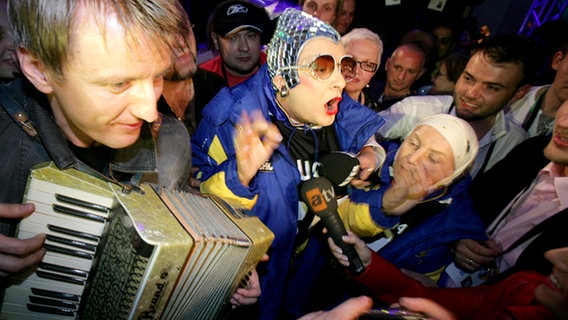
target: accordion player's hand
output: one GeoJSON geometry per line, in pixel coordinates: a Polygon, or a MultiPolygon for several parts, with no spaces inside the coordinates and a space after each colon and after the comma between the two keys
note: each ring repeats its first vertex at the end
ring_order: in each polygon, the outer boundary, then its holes
{"type": "Polygon", "coordinates": [[[252,270],[243,281],[243,286],[239,287],[232,296],[230,301],[233,309],[234,309],[240,306],[253,304],[257,302],[260,296],[261,292],[260,284],[258,274],[256,270],[252,270]]]}
{"type": "MultiPolygon", "coordinates": [[[[27,239],[18,239],[0,234],[0,282],[1,286],[7,285],[10,277],[15,274],[27,268],[40,262],[45,254],[45,250],[43,248],[43,244],[45,240],[45,234],[39,234],[34,237],[27,239]]],[[[0,218],[17,221],[28,216],[34,212],[35,208],[32,204],[0,204],[0,218]]]]}

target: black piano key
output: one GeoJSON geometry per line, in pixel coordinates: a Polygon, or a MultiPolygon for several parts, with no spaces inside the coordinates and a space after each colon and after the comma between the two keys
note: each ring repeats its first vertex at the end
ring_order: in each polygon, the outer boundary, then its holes
{"type": "Polygon", "coordinates": [[[86,201],[74,198],[60,194],[55,194],[56,199],[62,202],[67,203],[74,204],[82,207],[87,208],[106,213],[110,211],[110,208],[100,205],[86,201]]]}
{"type": "Polygon", "coordinates": [[[58,213],[66,214],[77,217],[98,222],[104,222],[105,218],[97,215],[71,208],[60,205],[54,204],[53,206],[53,210],[58,213]]]}
{"type": "Polygon", "coordinates": [[[44,262],[42,262],[37,266],[41,269],[47,270],[50,271],[54,271],[80,277],[87,278],[88,274],[88,272],[84,270],[71,268],[53,264],[44,262]]]}
{"type": "Polygon", "coordinates": [[[92,260],[94,256],[95,255],[86,252],[70,249],[57,246],[50,244],[44,244],[44,248],[48,251],[55,252],[71,256],[92,260]]]}
{"type": "Polygon", "coordinates": [[[34,295],[39,296],[49,297],[57,299],[64,300],[74,301],[78,302],[80,298],[80,295],[70,294],[72,293],[66,293],[48,290],[37,288],[32,287],[31,290],[34,295]]]}
{"type": "Polygon", "coordinates": [[[44,306],[31,304],[27,304],[27,309],[34,312],[52,314],[57,315],[61,315],[70,317],[74,317],[76,312],[75,311],[75,310],[65,308],[44,306]]]}
{"type": "Polygon", "coordinates": [[[49,234],[47,234],[46,237],[47,240],[58,243],[63,244],[81,249],[87,250],[93,252],[95,251],[96,247],[96,246],[91,244],[76,240],[61,237],[49,234]]]}
{"type": "Polygon", "coordinates": [[[46,298],[34,296],[30,296],[29,298],[29,302],[33,304],[40,305],[44,305],[54,307],[59,307],[63,308],[70,309],[77,311],[78,307],[78,304],[73,302],[64,301],[53,299],[46,298]]]}
{"type": "Polygon", "coordinates": [[[89,240],[97,241],[98,242],[100,238],[99,236],[92,234],[75,230],[62,227],[50,224],[47,225],[49,230],[55,232],[69,235],[89,240]]]}
{"type": "Polygon", "coordinates": [[[37,270],[36,275],[41,278],[68,283],[81,285],[85,285],[85,279],[76,277],[68,276],[63,275],[44,271],[37,270]]]}

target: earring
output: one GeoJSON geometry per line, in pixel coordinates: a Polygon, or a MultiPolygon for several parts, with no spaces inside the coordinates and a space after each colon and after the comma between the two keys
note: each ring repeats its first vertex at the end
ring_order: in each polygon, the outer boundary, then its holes
{"type": "Polygon", "coordinates": [[[287,85],[285,84],[287,83],[281,83],[279,93],[281,98],[286,98],[289,94],[289,90],[287,85]]]}

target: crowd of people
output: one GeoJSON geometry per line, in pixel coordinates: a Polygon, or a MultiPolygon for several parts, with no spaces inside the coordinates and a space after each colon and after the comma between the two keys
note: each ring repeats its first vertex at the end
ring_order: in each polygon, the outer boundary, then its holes
{"type": "Polygon", "coordinates": [[[246,0],[224,0],[210,14],[208,30],[213,58],[199,62],[195,30],[179,0],[153,0],[140,7],[138,0],[0,0],[0,163],[0,302],[5,289],[38,265],[48,250],[45,232],[26,239],[17,238],[18,221],[34,213],[35,205],[23,202],[30,168],[50,160],[60,169],[74,168],[106,181],[136,189],[141,183],[172,189],[212,194],[258,218],[276,235],[269,250],[244,285],[232,293],[230,319],[357,319],[373,308],[394,306],[421,313],[430,319],[568,319],[568,240],[561,236],[568,218],[568,23],[559,20],[547,22],[532,36],[488,33],[464,47],[455,25],[440,22],[428,30],[412,29],[391,50],[373,29],[354,25],[356,0],[301,0],[276,13],[246,0]],[[347,231],[341,244],[331,240],[325,218],[320,215],[322,206],[340,219],[347,231]],[[304,189],[315,184],[325,201],[304,189]],[[358,260],[342,248],[353,246],[358,260]],[[316,182],[330,180],[331,191],[316,182]],[[349,268],[360,260],[362,270],[349,268]]]}

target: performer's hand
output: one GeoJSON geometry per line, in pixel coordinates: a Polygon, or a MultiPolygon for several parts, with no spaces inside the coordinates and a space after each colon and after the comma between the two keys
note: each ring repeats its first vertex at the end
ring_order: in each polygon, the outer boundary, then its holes
{"type": "Polygon", "coordinates": [[[367,146],[362,148],[357,157],[358,158],[361,169],[357,177],[351,181],[351,185],[358,189],[362,189],[371,185],[371,181],[366,181],[372,173],[376,170],[377,160],[377,156],[375,150],[372,146],[367,146]]]}
{"type": "Polygon", "coordinates": [[[359,296],[361,297],[351,298],[347,300],[331,310],[327,311],[321,311],[313,312],[303,316],[299,320],[356,320],[362,315],[370,310],[372,306],[372,302],[371,298],[363,296],[359,296]]]}
{"type": "MultiPolygon", "coordinates": [[[[243,288],[238,288],[231,298],[231,303],[233,309],[243,305],[250,305],[256,303],[261,294],[260,282],[257,271],[253,270],[249,276],[247,280],[247,285],[243,288]]],[[[269,260],[269,256],[266,253],[260,260],[260,262],[266,262],[269,260]]]]}
{"type": "Polygon", "coordinates": [[[279,145],[283,139],[279,131],[275,125],[265,119],[260,111],[255,111],[250,116],[243,112],[240,120],[235,129],[234,142],[237,164],[237,169],[239,180],[244,186],[248,185],[259,169],[265,162],[269,160],[273,152],[279,145]]]}
{"type": "Polygon", "coordinates": [[[201,182],[201,180],[194,178],[194,176],[199,170],[199,168],[197,167],[192,167],[190,172],[189,185],[192,189],[193,188],[199,189],[201,182]]]}
{"type": "Polygon", "coordinates": [[[234,309],[240,306],[253,304],[257,302],[260,296],[261,292],[260,284],[258,274],[254,269],[249,276],[246,286],[242,288],[238,288],[232,296],[230,302],[232,304],[232,308],[234,309]]]}
{"type": "Polygon", "coordinates": [[[494,262],[497,257],[501,254],[501,251],[494,239],[490,238],[489,240],[482,242],[470,239],[463,239],[458,241],[455,250],[455,254],[454,261],[458,267],[467,272],[473,272],[480,268],[482,265],[486,265],[494,262]]]}
{"type": "Polygon", "coordinates": [[[456,317],[448,310],[442,306],[431,300],[423,298],[415,298],[401,297],[398,304],[391,306],[392,307],[402,307],[411,311],[419,312],[425,315],[432,320],[456,320],[456,317]]]}
{"type": "MultiPolygon", "coordinates": [[[[45,254],[45,250],[43,248],[43,244],[45,240],[45,234],[38,234],[32,238],[26,239],[19,239],[6,236],[0,234],[0,283],[4,286],[7,282],[9,277],[27,268],[40,262],[45,254]]],[[[34,204],[0,204],[0,218],[11,219],[21,219],[33,213],[35,209],[34,204]]]]}

